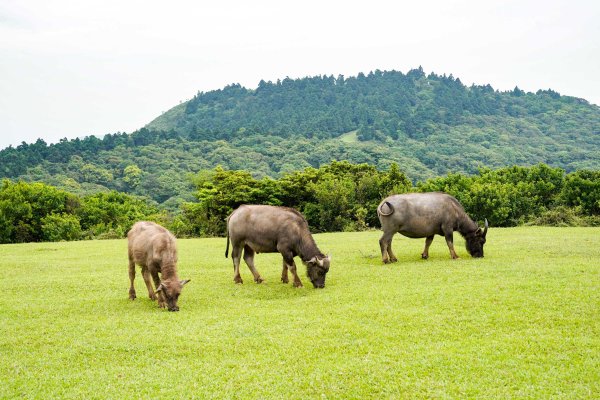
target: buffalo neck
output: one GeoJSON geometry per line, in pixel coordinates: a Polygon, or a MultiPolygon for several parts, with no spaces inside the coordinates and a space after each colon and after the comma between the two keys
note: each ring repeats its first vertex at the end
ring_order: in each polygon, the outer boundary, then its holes
{"type": "Polygon", "coordinates": [[[299,254],[300,258],[304,261],[308,261],[316,256],[322,256],[322,254],[316,245],[316,244],[310,233],[308,233],[301,236],[299,243],[299,254]]]}
{"type": "Polygon", "coordinates": [[[476,232],[479,228],[479,226],[467,216],[466,217],[466,214],[464,219],[461,223],[458,228],[459,233],[464,237],[470,236],[471,235],[476,232]]]}
{"type": "Polygon", "coordinates": [[[177,276],[176,268],[175,263],[171,262],[164,262],[161,267],[161,280],[176,279],[178,279],[177,276]]]}

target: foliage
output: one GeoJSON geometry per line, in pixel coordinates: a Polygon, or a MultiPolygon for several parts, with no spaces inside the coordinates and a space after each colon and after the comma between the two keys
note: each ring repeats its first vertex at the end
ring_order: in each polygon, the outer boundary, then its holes
{"type": "Polygon", "coordinates": [[[466,176],[459,174],[450,174],[445,177],[436,178],[418,184],[419,191],[443,191],[453,195],[461,202],[473,219],[481,221],[486,217],[493,226],[515,226],[528,221],[560,203],[560,197],[564,179],[564,171],[559,168],[551,168],[543,164],[530,167],[520,167],[516,166],[495,170],[487,168],[481,168],[478,175],[466,176]]]}
{"type": "Polygon", "coordinates": [[[52,214],[60,214],[72,212],[78,207],[78,198],[66,192],[42,183],[11,182],[5,179],[0,187],[0,243],[30,242],[44,240],[44,231],[42,227],[45,217],[52,214]]]}
{"type": "Polygon", "coordinates": [[[7,243],[72,240],[101,237],[123,237],[133,223],[141,219],[164,220],[157,207],[143,199],[135,198],[126,194],[116,192],[102,193],[81,197],[42,183],[12,182],[5,179],[0,187],[0,243],[7,243]]]}
{"type": "Polygon", "coordinates": [[[564,185],[564,189],[562,193],[562,198],[566,205],[571,206],[576,206],[581,207],[584,212],[588,214],[600,214],[600,171],[580,170],[568,175],[565,180],[564,185]]]}
{"type": "Polygon", "coordinates": [[[68,241],[76,240],[80,239],[82,232],[79,219],[74,215],[65,213],[61,214],[55,214],[53,213],[46,216],[41,219],[42,226],[41,227],[43,237],[43,240],[53,242],[65,240],[68,241]]]}
{"type": "Polygon", "coordinates": [[[493,227],[533,223],[556,226],[600,225],[600,172],[583,170],[567,174],[561,169],[541,164],[530,167],[516,166],[498,169],[480,168],[477,175],[450,174],[418,183],[415,187],[396,163],[392,163],[387,170],[379,170],[370,164],[353,164],[347,161],[334,161],[317,169],[312,167],[286,174],[278,179],[253,177],[248,171],[223,169],[203,170],[190,178],[196,189],[196,201],[180,201],[173,212],[164,211],[148,199],[114,191],[85,195],[75,195],[45,184],[3,181],[0,191],[0,243],[7,243],[48,240],[52,241],[94,238],[105,239],[122,237],[137,220],[153,220],[169,228],[179,237],[220,236],[225,234],[227,216],[242,204],[260,204],[281,205],[295,208],[304,214],[313,232],[354,231],[379,227],[376,207],[385,196],[413,191],[441,191],[456,196],[470,217],[481,223],[486,218],[493,227]]]}
{"type": "MultiPolygon", "coordinates": [[[[256,91],[232,84],[220,90],[197,94],[193,99],[177,106],[133,134],[115,133],[99,138],[92,136],[48,144],[42,140],[0,150],[0,177],[42,182],[81,195],[113,190],[150,198],[172,212],[193,199],[194,186],[190,184],[189,175],[221,165],[225,170],[247,170],[257,179],[269,176],[275,179],[309,167],[319,168],[335,160],[347,160],[354,164],[368,164],[385,171],[395,161],[414,182],[452,173],[475,175],[482,166],[497,169],[514,165],[529,166],[541,163],[570,172],[583,169],[596,170],[600,169],[600,108],[581,99],[561,95],[551,90],[526,93],[519,89],[501,93],[488,85],[467,86],[451,75],[426,74],[419,68],[405,73],[394,71],[376,71],[351,77],[320,76],[260,83],[256,91]]],[[[512,219],[509,214],[499,218],[512,219]]]]}
{"type": "Polygon", "coordinates": [[[153,215],[158,213],[158,209],[142,199],[135,198],[126,194],[114,191],[107,193],[99,193],[92,195],[86,196],[81,199],[81,206],[77,210],[77,214],[86,237],[93,238],[103,234],[105,238],[123,237],[136,221],[147,219],[153,219],[153,215]]]}
{"type": "Polygon", "coordinates": [[[311,167],[285,175],[277,180],[268,179],[256,180],[246,171],[227,171],[219,167],[214,172],[206,171],[196,177],[198,203],[189,203],[183,208],[184,224],[191,228],[186,235],[223,235],[225,231],[225,219],[238,205],[247,203],[283,205],[299,209],[305,216],[314,232],[322,232],[366,229],[379,226],[376,210],[378,204],[385,196],[412,191],[442,191],[455,196],[474,220],[482,222],[487,219],[492,226],[516,226],[532,221],[550,221],[560,217],[560,213],[553,215],[551,211],[558,207],[578,207],[578,211],[572,211],[581,218],[564,218],[565,223],[576,225],[594,225],[594,220],[587,217],[600,214],[592,205],[600,203],[600,174],[595,174],[590,171],[579,171],[566,175],[562,169],[540,164],[530,167],[515,166],[494,170],[481,167],[477,175],[466,175],[454,173],[420,182],[414,188],[404,173],[393,163],[387,171],[380,171],[367,164],[352,164],[346,161],[335,161],[318,169],[311,167]]]}
{"type": "MultiPolygon", "coordinates": [[[[231,259],[224,258],[225,239],[178,239],[180,278],[191,279],[181,294],[178,314],[162,310],[144,294],[146,289],[138,267],[135,285],[139,295],[135,301],[128,300],[127,249],[126,240],[23,244],[0,246],[3,276],[3,295],[0,299],[0,373],[3,378],[0,399],[182,398],[219,399],[368,399],[459,398],[595,399],[600,395],[600,319],[598,315],[600,276],[599,228],[553,228],[523,227],[489,230],[485,259],[470,259],[461,243],[456,245],[460,260],[450,260],[444,240],[434,239],[429,260],[420,259],[424,241],[399,237],[394,239],[398,264],[382,265],[378,247],[379,231],[314,235],[318,246],[333,258],[325,289],[299,289],[280,283],[281,255],[260,253],[254,260],[266,283],[234,285],[231,259]]],[[[251,276],[246,266],[241,275],[251,276]]]]}
{"type": "Polygon", "coordinates": [[[186,204],[183,208],[184,224],[195,226],[190,232],[211,236],[225,234],[225,221],[228,215],[241,204],[258,204],[283,205],[296,208],[303,212],[312,228],[316,231],[354,230],[377,225],[375,209],[381,198],[391,190],[400,190],[407,191],[411,185],[409,180],[394,163],[388,172],[380,172],[375,167],[365,164],[352,164],[346,161],[338,162],[334,161],[318,169],[310,167],[304,170],[288,174],[277,180],[269,178],[255,179],[247,171],[228,171],[218,166],[214,171],[204,171],[198,174],[194,180],[197,189],[198,204],[186,204]]]}

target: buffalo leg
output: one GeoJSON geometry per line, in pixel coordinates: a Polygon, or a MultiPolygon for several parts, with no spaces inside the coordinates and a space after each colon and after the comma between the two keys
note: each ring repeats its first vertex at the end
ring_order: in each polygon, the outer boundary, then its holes
{"type": "Polygon", "coordinates": [[[151,280],[151,276],[149,271],[146,267],[142,267],[142,275],[148,291],[149,298],[152,300],[156,300],[156,295],[152,286],[151,280]]]}
{"type": "Polygon", "coordinates": [[[129,256],[129,265],[128,269],[130,282],[129,297],[129,299],[134,300],[136,297],[136,293],[134,285],[135,274],[135,264],[132,259],[131,254],[129,256]]]}
{"type": "Polygon", "coordinates": [[[292,274],[294,279],[293,284],[293,286],[298,288],[303,287],[303,285],[297,273],[297,269],[293,258],[294,257],[293,253],[290,252],[285,250],[279,250],[283,257],[283,260],[288,269],[292,274]]]}
{"type": "Polygon", "coordinates": [[[286,284],[289,282],[288,275],[288,269],[287,265],[285,261],[283,261],[283,264],[281,278],[281,282],[286,284]]]}
{"type": "Polygon", "coordinates": [[[422,257],[424,259],[428,259],[429,255],[428,253],[429,249],[430,246],[434,238],[434,235],[433,235],[426,237],[424,252],[423,250],[422,257]]]}
{"type": "Polygon", "coordinates": [[[393,263],[398,261],[392,250],[392,246],[391,245],[392,241],[392,237],[391,236],[387,245],[387,251],[389,256],[389,260],[393,263]]]}
{"type": "Polygon", "coordinates": [[[385,232],[379,240],[383,263],[397,262],[397,258],[395,256],[392,251],[391,244],[393,238],[394,232],[385,232]]]}
{"type": "Polygon", "coordinates": [[[290,265],[289,263],[287,266],[289,270],[292,274],[294,279],[293,284],[294,287],[299,288],[303,287],[303,285],[297,273],[297,269],[295,263],[292,258],[290,265]]]}
{"type": "Polygon", "coordinates": [[[447,233],[444,235],[449,249],[450,253],[452,259],[456,259],[459,258],[454,249],[453,240],[453,233],[451,232],[449,233],[447,233]]]}
{"type": "Polygon", "coordinates": [[[260,275],[254,265],[254,254],[255,254],[254,250],[247,245],[245,246],[244,247],[244,260],[252,273],[254,277],[254,281],[257,283],[262,283],[264,280],[260,275]]]}
{"type": "MultiPolygon", "coordinates": [[[[158,303],[159,307],[164,308],[166,307],[166,299],[165,295],[161,292],[158,292],[158,303]]],[[[152,275],[155,284],[155,288],[159,289],[158,288],[160,285],[160,279],[156,268],[153,268],[152,275]]]]}
{"type": "Polygon", "coordinates": [[[243,248],[238,245],[234,245],[232,249],[232,256],[234,267],[234,282],[237,284],[243,284],[243,281],[240,274],[240,261],[241,257],[242,249],[243,248]]]}

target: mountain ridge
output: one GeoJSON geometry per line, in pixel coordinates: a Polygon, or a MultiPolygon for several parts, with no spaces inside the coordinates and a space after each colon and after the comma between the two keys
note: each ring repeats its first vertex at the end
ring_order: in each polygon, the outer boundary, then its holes
{"type": "Polygon", "coordinates": [[[277,177],[288,172],[322,165],[334,160],[348,160],[354,163],[368,163],[383,169],[395,162],[414,181],[454,172],[475,173],[481,167],[498,168],[515,164],[525,166],[543,163],[569,171],[580,169],[600,169],[600,107],[575,97],[561,95],[550,89],[528,94],[517,87],[511,91],[500,92],[487,85],[466,86],[454,76],[426,74],[419,67],[405,74],[397,71],[376,71],[351,77],[318,76],[269,82],[261,81],[256,89],[247,89],[236,83],[215,91],[200,92],[190,100],[177,105],[131,134],[119,133],[105,135],[102,139],[92,136],[48,145],[43,140],[0,150],[0,178],[36,180],[82,192],[110,189],[148,196],[161,203],[191,198],[190,174],[220,165],[226,168],[249,170],[257,177],[268,176],[277,177]]]}

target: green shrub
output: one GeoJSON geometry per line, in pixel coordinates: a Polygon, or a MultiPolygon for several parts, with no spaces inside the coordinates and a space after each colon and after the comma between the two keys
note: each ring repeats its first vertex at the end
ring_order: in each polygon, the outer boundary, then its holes
{"type": "Polygon", "coordinates": [[[79,220],[73,215],[64,213],[58,214],[52,213],[41,219],[41,227],[43,240],[52,242],[77,240],[81,238],[82,232],[79,220]]]}
{"type": "Polygon", "coordinates": [[[567,206],[559,206],[557,207],[546,211],[532,221],[529,225],[550,226],[554,226],[558,227],[563,226],[582,226],[586,225],[585,221],[579,214],[576,209],[565,207],[567,206]]]}

